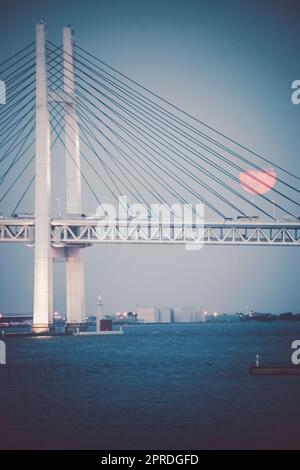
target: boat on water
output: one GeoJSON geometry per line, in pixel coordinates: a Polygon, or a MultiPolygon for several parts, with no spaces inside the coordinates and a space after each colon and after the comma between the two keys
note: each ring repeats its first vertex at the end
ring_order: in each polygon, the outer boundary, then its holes
{"type": "Polygon", "coordinates": [[[250,368],[250,374],[255,375],[299,375],[300,377],[300,367],[298,366],[279,366],[281,365],[275,366],[260,366],[258,367],[254,365],[253,364],[250,368]]]}
{"type": "Polygon", "coordinates": [[[257,354],[255,363],[251,364],[249,372],[253,375],[299,375],[300,377],[300,366],[294,365],[261,365],[260,360],[260,358],[257,354]]]}

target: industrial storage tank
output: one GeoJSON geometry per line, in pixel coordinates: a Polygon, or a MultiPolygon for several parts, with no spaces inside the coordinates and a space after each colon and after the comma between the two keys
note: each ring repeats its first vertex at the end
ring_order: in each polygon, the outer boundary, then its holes
{"type": "Polygon", "coordinates": [[[172,311],[171,307],[160,307],[160,323],[170,323],[172,320],[171,309],[172,311]]]}
{"type": "Polygon", "coordinates": [[[205,321],[205,317],[204,310],[202,307],[196,307],[187,306],[183,307],[174,307],[173,310],[173,321],[176,323],[194,323],[203,322],[205,321]]]}
{"type": "Polygon", "coordinates": [[[205,322],[205,318],[204,309],[201,307],[197,307],[193,309],[192,316],[192,321],[195,322],[205,322]]]}
{"type": "Polygon", "coordinates": [[[138,320],[142,320],[146,323],[159,323],[160,321],[160,310],[156,307],[139,307],[137,308],[138,320]]]}
{"type": "Polygon", "coordinates": [[[189,323],[193,321],[193,317],[192,308],[190,307],[174,307],[173,310],[173,321],[176,323],[189,323]]]}

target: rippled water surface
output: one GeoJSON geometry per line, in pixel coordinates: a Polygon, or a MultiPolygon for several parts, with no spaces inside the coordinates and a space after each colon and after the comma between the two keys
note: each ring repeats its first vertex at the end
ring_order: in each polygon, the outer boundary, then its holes
{"type": "Polygon", "coordinates": [[[126,327],[124,336],[97,337],[7,338],[7,366],[0,366],[0,413],[1,419],[0,448],[40,448],[157,449],[269,448],[300,448],[300,376],[281,377],[275,376],[251,376],[248,368],[258,352],[267,363],[290,363],[292,340],[300,338],[300,323],[278,321],[267,323],[251,322],[196,324],[144,325],[126,327]]]}

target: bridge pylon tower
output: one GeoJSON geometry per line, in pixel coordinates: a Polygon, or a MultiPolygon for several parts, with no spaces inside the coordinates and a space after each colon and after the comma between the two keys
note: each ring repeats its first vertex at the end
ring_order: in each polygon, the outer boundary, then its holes
{"type": "MultiPolygon", "coordinates": [[[[74,65],[73,60],[73,29],[66,26],[63,30],[64,70],[64,87],[65,95],[69,97],[65,104],[65,151],[66,173],[66,214],[69,216],[81,216],[82,208],[81,170],[80,167],[80,145],[78,119],[76,110],[75,95],[74,65]]],[[[81,327],[85,320],[85,308],[84,261],[80,247],[65,247],[66,265],[67,323],[67,331],[71,332],[81,327]]]]}
{"type": "Polygon", "coordinates": [[[33,324],[32,328],[35,333],[48,332],[53,322],[53,265],[51,243],[51,232],[50,228],[51,212],[51,156],[48,99],[47,70],[46,45],[46,31],[45,24],[41,23],[36,25],[36,143],[35,150],[36,154],[35,205],[35,237],[34,260],[34,281],[33,316],[33,324]]]}
{"type": "MultiPolygon", "coordinates": [[[[82,209],[79,128],[75,100],[74,68],[73,57],[73,31],[71,27],[64,27],[63,35],[64,90],[53,95],[48,89],[47,76],[46,28],[41,21],[36,28],[36,174],[35,197],[35,242],[34,265],[34,287],[33,332],[49,332],[53,323],[53,259],[56,255],[55,249],[51,248],[51,156],[49,110],[49,103],[57,100],[64,105],[64,109],[66,188],[66,216],[77,218],[81,216],[82,209]]],[[[82,326],[85,321],[85,303],[84,262],[80,246],[62,248],[63,256],[66,262],[66,296],[67,318],[67,332],[71,332],[82,326]]]]}

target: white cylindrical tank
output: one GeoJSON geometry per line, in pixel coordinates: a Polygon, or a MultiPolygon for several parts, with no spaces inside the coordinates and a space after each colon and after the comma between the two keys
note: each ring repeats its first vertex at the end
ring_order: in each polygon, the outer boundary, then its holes
{"type": "Polygon", "coordinates": [[[192,307],[174,307],[173,310],[173,321],[176,323],[189,323],[193,321],[192,307]]]}
{"type": "Polygon", "coordinates": [[[142,320],[146,323],[159,323],[160,321],[160,312],[158,308],[156,307],[139,307],[137,308],[138,320],[142,320]]]}
{"type": "Polygon", "coordinates": [[[205,322],[205,316],[203,308],[199,307],[195,307],[197,308],[194,308],[192,314],[193,322],[205,322]]]}
{"type": "Polygon", "coordinates": [[[170,323],[172,321],[171,318],[171,307],[160,307],[160,322],[163,323],[170,323]]]}

